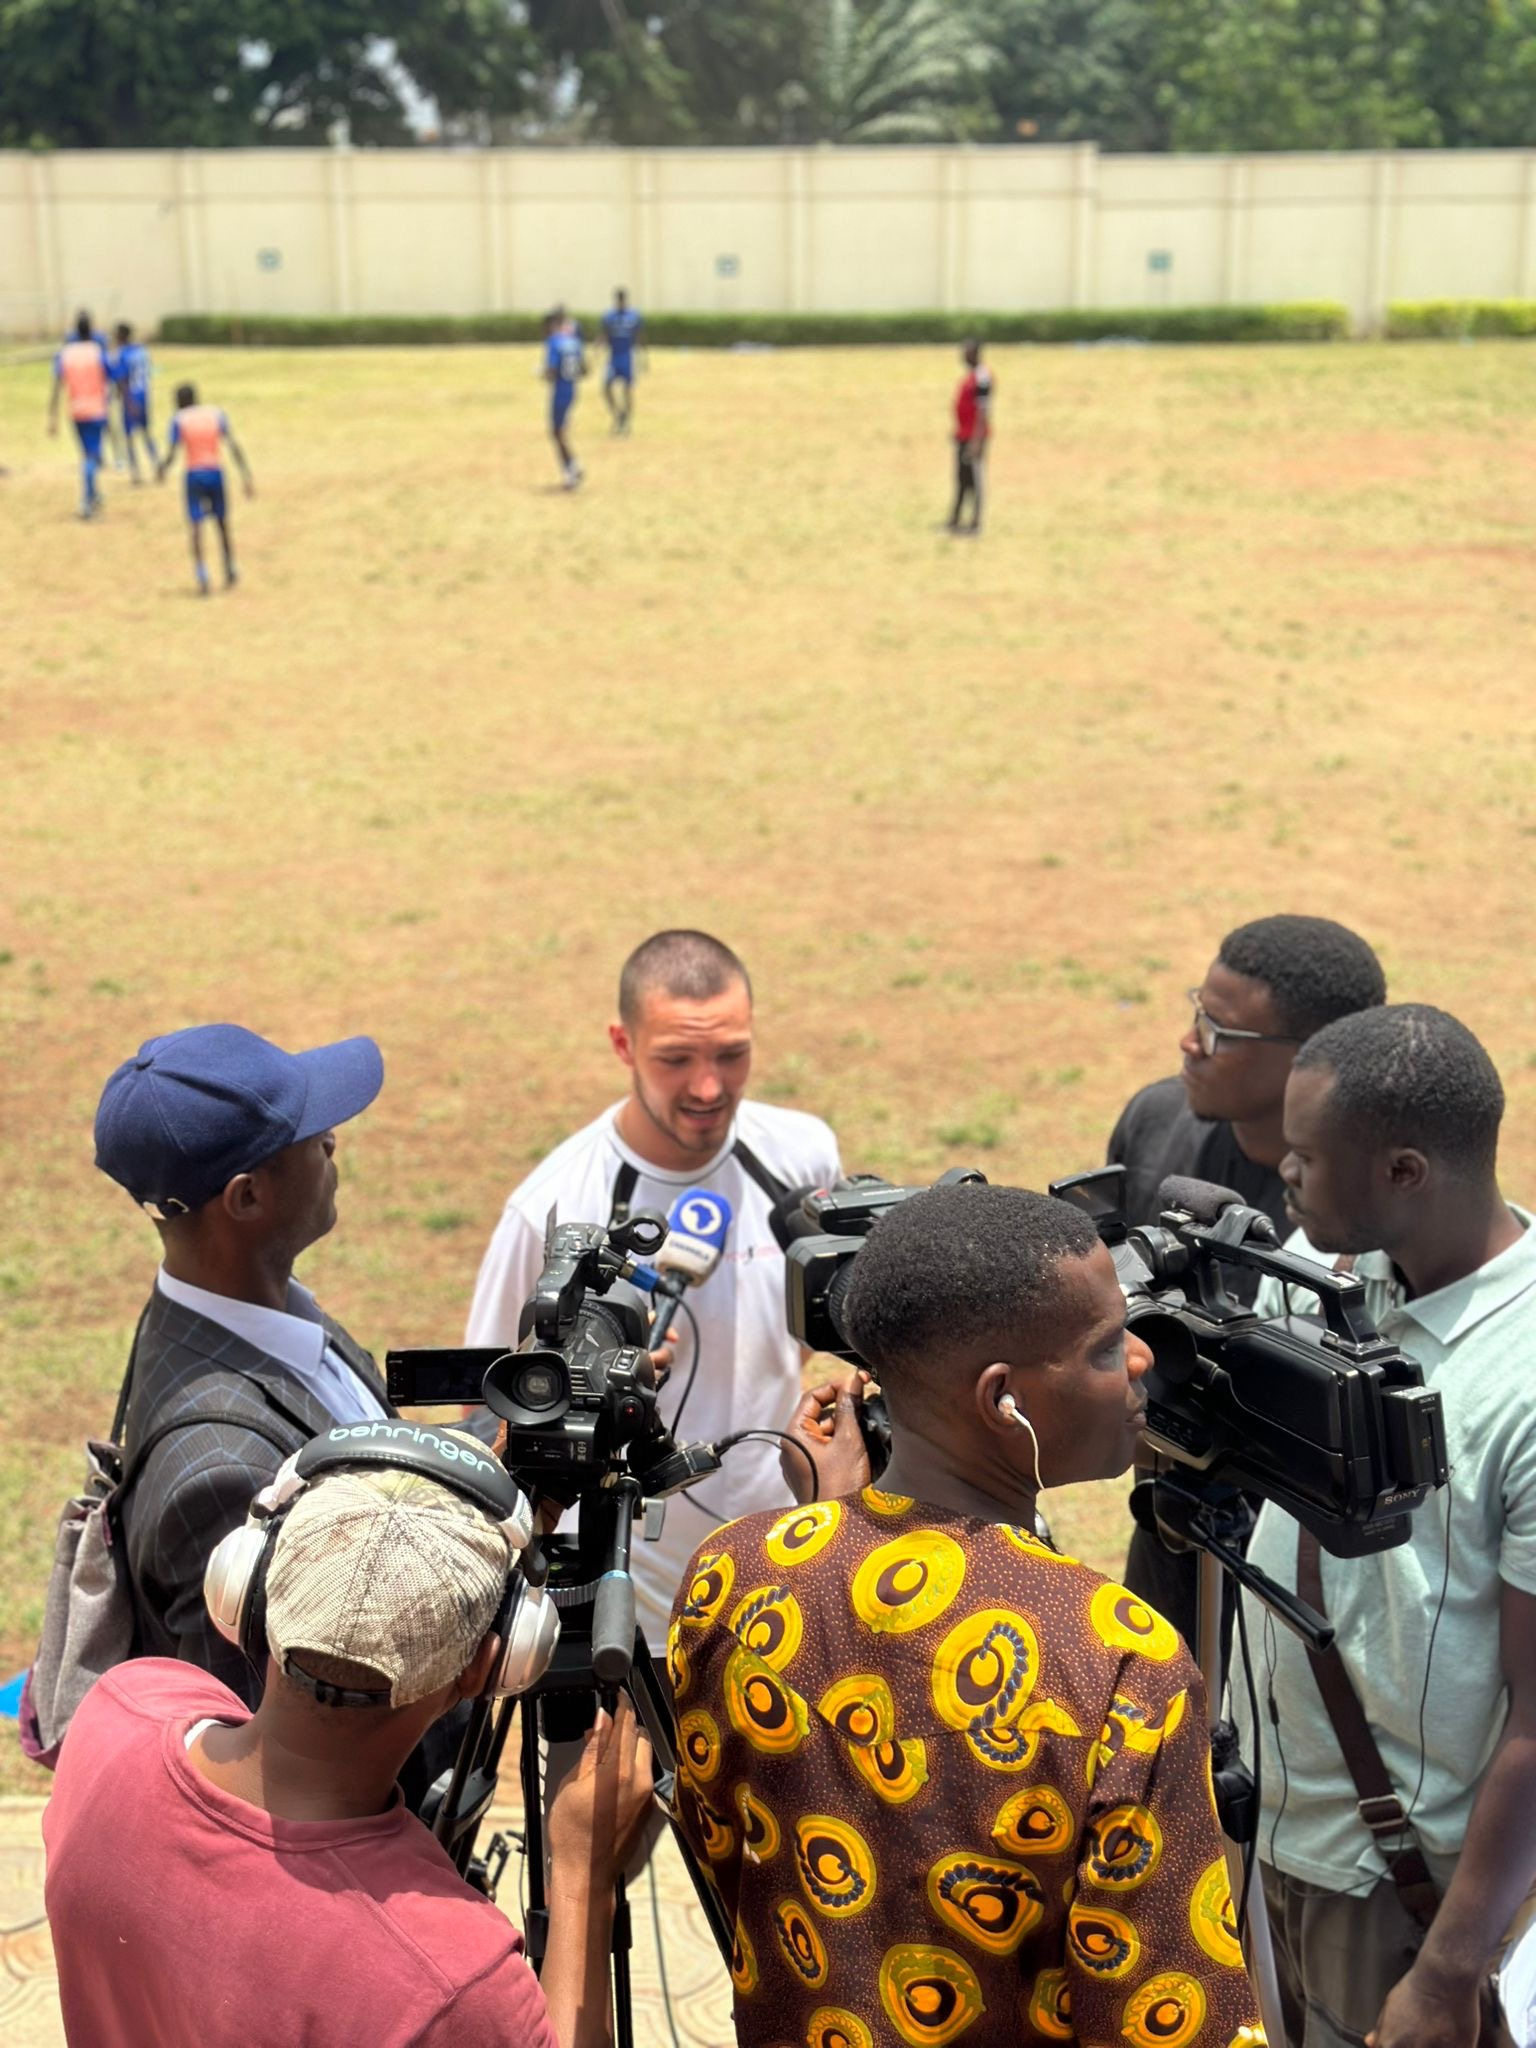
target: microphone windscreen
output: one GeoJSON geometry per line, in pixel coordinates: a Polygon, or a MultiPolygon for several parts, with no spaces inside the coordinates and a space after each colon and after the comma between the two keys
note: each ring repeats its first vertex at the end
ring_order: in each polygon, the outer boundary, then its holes
{"type": "Polygon", "coordinates": [[[657,1271],[679,1273],[693,1285],[707,1279],[719,1264],[733,1216],[732,1206],[727,1197],[710,1190],[695,1188],[678,1195],[668,1213],[668,1235],[653,1258],[657,1271]]]}
{"type": "Polygon", "coordinates": [[[1197,1225],[1214,1225],[1224,1213],[1233,1208],[1245,1209],[1249,1220],[1245,1225],[1245,1236],[1266,1244],[1278,1244],[1278,1234],[1270,1217],[1228,1187],[1187,1177],[1174,1175],[1165,1177],[1159,1185],[1157,1199],[1159,1211],[1174,1209],[1187,1213],[1197,1225]]]}
{"type": "Polygon", "coordinates": [[[1162,1179],[1157,1192],[1158,1210],[1176,1209],[1187,1213],[1195,1222],[1207,1225],[1215,1223],[1223,1212],[1232,1207],[1248,1206],[1241,1195],[1229,1188],[1185,1176],[1171,1175],[1162,1179]]]}

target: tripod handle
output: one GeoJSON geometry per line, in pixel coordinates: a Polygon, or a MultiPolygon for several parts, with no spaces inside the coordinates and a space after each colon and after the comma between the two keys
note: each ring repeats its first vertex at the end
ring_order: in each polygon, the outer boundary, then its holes
{"type": "Polygon", "coordinates": [[[628,1569],[612,1569],[598,1581],[593,1606],[591,1661],[595,1677],[605,1686],[620,1685],[628,1677],[633,1661],[636,1623],[634,1585],[628,1569]]]}

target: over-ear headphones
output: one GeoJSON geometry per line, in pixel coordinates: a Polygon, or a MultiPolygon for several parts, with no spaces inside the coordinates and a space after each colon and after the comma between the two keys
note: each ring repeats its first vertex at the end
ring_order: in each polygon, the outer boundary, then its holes
{"type": "Polygon", "coordinates": [[[1029,1432],[1032,1443],[1035,1487],[1037,1492],[1043,1490],[1040,1469],[1038,1436],[1031,1421],[1018,1407],[1013,1395],[1006,1391],[999,1396],[996,1404],[1000,1413],[1029,1432]]]}
{"type": "MultiPolygon", "coordinates": [[[[485,1697],[524,1693],[546,1673],[561,1631],[558,1610],[543,1588],[530,1586],[519,1561],[533,1534],[533,1509],[501,1463],[462,1436],[392,1418],[335,1427],[292,1454],[253,1500],[245,1523],[227,1533],[211,1553],[204,1575],[204,1601],[216,1629],[261,1670],[267,1658],[265,1583],[281,1525],[294,1501],[314,1480],[340,1468],[380,1467],[422,1474],[476,1504],[498,1527],[508,1546],[508,1581],[491,1627],[502,1644],[485,1689],[485,1697]]],[[[378,1704],[378,1697],[308,1682],[326,1703],[344,1705],[378,1704]]]]}

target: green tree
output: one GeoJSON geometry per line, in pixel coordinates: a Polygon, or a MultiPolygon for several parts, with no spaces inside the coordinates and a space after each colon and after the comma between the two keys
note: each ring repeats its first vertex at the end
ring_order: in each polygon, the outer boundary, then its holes
{"type": "Polygon", "coordinates": [[[989,0],[980,17],[995,55],[987,76],[988,97],[998,119],[999,139],[1092,140],[1109,150],[1155,150],[1167,147],[1167,119],[1155,89],[1156,32],[1149,0],[989,0]]]}
{"type": "Polygon", "coordinates": [[[1171,147],[1236,150],[1528,145],[1536,140],[1536,0],[1148,0],[1155,30],[1151,74],[1171,147]]]}
{"type": "Polygon", "coordinates": [[[237,10],[206,0],[0,0],[0,144],[65,147],[220,146],[263,141],[323,141],[343,121],[355,142],[409,142],[408,107],[419,96],[435,97],[446,119],[463,123],[517,110],[529,102],[540,51],[511,0],[254,0],[237,10]]]}
{"type": "Polygon", "coordinates": [[[992,53],[980,31],[974,9],[964,0],[824,0],[813,29],[802,102],[811,140],[843,143],[936,140],[974,130],[981,99],[981,82],[992,53]]]}
{"type": "Polygon", "coordinates": [[[980,86],[988,51],[977,25],[976,0],[657,0],[654,8],[619,0],[531,0],[529,22],[550,60],[553,75],[578,76],[578,125],[615,140],[638,142],[697,141],[714,143],[933,139],[993,123],[980,86]]]}
{"type": "Polygon", "coordinates": [[[0,146],[215,146],[247,138],[257,94],[229,10],[208,0],[175,0],[167,7],[145,0],[0,0],[0,146]]]}

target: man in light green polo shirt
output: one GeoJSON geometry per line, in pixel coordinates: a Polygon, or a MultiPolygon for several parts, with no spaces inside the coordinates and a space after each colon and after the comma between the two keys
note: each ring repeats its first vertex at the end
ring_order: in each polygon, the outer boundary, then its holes
{"type": "MultiPolygon", "coordinates": [[[[1292,2048],[1464,2048],[1507,2040],[1492,2016],[1486,1980],[1536,1873],[1536,1235],[1530,1214],[1503,1201],[1494,1171],[1504,1092],[1490,1058],[1464,1025],[1427,1005],[1391,1005],[1343,1018],[1319,1031],[1297,1054],[1285,1099],[1287,1209],[1300,1230],[1291,1247],[1325,1262],[1349,1253],[1380,1332],[1416,1361],[1443,1401],[1451,1481],[1415,1514],[1409,1543],[1361,1560],[1322,1556],[1323,1600],[1385,1766],[1442,1896],[1427,1934],[1406,1911],[1356,1807],[1355,1791],[1301,1643],[1245,1595],[1261,1708],[1263,1802],[1259,1847],[1292,2048]]],[[[1263,1508],[1248,1556],[1284,1586],[1297,1585],[1297,1524],[1271,1503],[1263,1508]]],[[[1247,1749],[1255,1736],[1241,1686],[1234,1688],[1247,1749]]],[[[1260,1312],[1284,1311],[1274,1282],[1260,1312]]]]}

